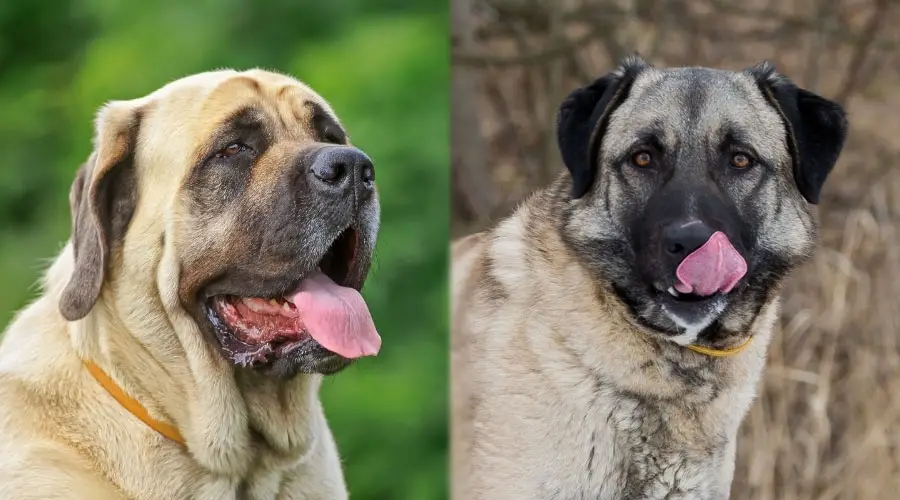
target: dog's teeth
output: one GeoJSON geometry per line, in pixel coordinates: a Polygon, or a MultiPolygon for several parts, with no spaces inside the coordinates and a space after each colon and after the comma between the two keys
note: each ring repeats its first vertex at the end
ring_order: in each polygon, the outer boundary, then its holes
{"type": "Polygon", "coordinates": [[[679,297],[679,292],[672,287],[670,286],[667,291],[671,296],[675,297],[679,297]]]}
{"type": "Polygon", "coordinates": [[[291,309],[289,302],[285,301],[282,305],[282,309],[289,312],[291,309]]]}
{"type": "Polygon", "coordinates": [[[272,298],[269,301],[270,304],[276,307],[280,307],[280,305],[277,299],[272,298]]]}
{"type": "Polygon", "coordinates": [[[260,313],[265,312],[265,305],[264,307],[265,302],[261,300],[252,298],[241,298],[242,302],[246,305],[249,310],[260,313]]]}

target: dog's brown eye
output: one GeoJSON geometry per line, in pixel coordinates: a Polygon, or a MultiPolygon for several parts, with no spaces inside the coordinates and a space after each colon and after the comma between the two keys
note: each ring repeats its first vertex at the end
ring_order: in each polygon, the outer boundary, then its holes
{"type": "Polygon", "coordinates": [[[248,149],[248,147],[242,144],[238,143],[233,143],[228,146],[217,153],[216,156],[219,158],[229,158],[234,156],[248,149]]]}
{"type": "Polygon", "coordinates": [[[650,165],[652,159],[650,153],[646,152],[638,152],[633,156],[632,161],[635,166],[642,167],[646,167],[650,165]]]}
{"type": "Polygon", "coordinates": [[[751,161],[749,157],[745,154],[741,153],[737,153],[731,156],[731,164],[734,168],[741,169],[747,168],[751,165],[751,161]]]}

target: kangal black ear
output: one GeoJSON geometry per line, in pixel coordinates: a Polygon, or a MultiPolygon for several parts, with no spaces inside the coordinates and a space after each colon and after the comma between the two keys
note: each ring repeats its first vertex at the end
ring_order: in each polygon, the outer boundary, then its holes
{"type": "Polygon", "coordinates": [[[793,171],[798,190],[810,204],[818,204],[821,191],[826,179],[836,163],[842,150],[848,132],[848,123],[844,110],[841,105],[797,86],[787,78],[777,73],[774,66],[766,61],[744,71],[753,77],[772,106],[779,110],[787,130],[787,141],[793,160],[793,171]]]}
{"type": "Polygon", "coordinates": [[[121,241],[133,213],[136,201],[136,188],[134,180],[133,157],[140,121],[140,111],[134,106],[125,102],[116,102],[106,105],[97,115],[94,142],[94,151],[77,173],[70,191],[70,201],[73,227],[71,236],[75,261],[73,273],[62,294],[59,307],[62,314],[69,322],[84,318],[96,303],[106,276],[110,250],[121,241]]]}
{"type": "Polygon", "coordinates": [[[572,196],[575,200],[585,195],[593,184],[597,170],[596,160],[600,147],[600,143],[610,115],[621,102],[627,97],[629,88],[638,74],[651,66],[638,55],[632,55],[623,60],[617,69],[587,85],[572,92],[561,104],[557,116],[557,140],[563,161],[570,173],[573,181],[572,196]]]}

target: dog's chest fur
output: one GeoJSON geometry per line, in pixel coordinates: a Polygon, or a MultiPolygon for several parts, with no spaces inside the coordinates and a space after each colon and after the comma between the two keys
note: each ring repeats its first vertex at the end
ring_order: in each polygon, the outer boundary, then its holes
{"type": "Polygon", "coordinates": [[[706,405],[682,405],[674,400],[656,400],[618,390],[588,374],[578,381],[573,372],[549,374],[536,364],[524,369],[520,367],[506,366],[505,375],[494,384],[486,385],[480,407],[475,409],[476,465],[509,477],[503,484],[486,485],[483,498],[526,498],[538,500],[619,499],[725,499],[722,487],[730,476],[729,464],[733,459],[733,436],[737,421],[722,421],[720,409],[706,405]],[[503,461],[490,451],[498,448],[512,448],[503,461]]]}
{"type": "MultiPolygon", "coordinates": [[[[638,398],[608,391],[585,407],[575,409],[563,428],[549,420],[545,425],[549,435],[557,434],[560,445],[554,452],[555,468],[537,472],[534,498],[547,499],[708,499],[723,498],[717,494],[728,442],[723,438],[717,443],[705,436],[678,428],[682,423],[677,418],[672,421],[664,413],[664,406],[645,402],[638,398]]],[[[554,407],[562,409],[561,401],[554,407]]]]}

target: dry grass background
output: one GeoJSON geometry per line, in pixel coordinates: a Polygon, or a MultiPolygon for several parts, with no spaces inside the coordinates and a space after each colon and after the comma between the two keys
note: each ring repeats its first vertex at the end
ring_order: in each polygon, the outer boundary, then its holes
{"type": "Polygon", "coordinates": [[[900,499],[900,188],[900,31],[900,6],[887,0],[687,1],[663,0],[453,0],[453,232],[456,236],[483,227],[508,213],[518,200],[562,170],[552,133],[556,106],[569,91],[607,72],[621,56],[636,50],[658,66],[703,65],[739,69],[766,58],[801,85],[845,104],[851,119],[851,134],[841,160],[827,183],[820,206],[822,246],[813,260],[793,277],[783,296],[782,328],[773,343],[760,395],[742,427],[732,498],[740,500],[900,499]]]}

